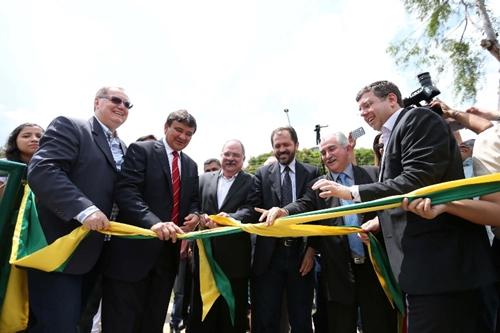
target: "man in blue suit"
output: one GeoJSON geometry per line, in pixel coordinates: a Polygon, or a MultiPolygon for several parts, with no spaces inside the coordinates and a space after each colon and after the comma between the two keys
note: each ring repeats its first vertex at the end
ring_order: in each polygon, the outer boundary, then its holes
{"type": "Polygon", "coordinates": [[[40,147],[33,157],[28,169],[28,182],[36,196],[39,218],[46,241],[51,243],[80,226],[93,230],[78,247],[61,272],[44,272],[32,269],[28,271],[29,299],[32,317],[30,321],[29,332],[75,332],[79,318],[87,297],[93,285],[103,245],[104,235],[95,231],[108,228],[113,205],[114,183],[122,163],[126,147],[124,143],[118,138],[116,130],[126,121],[129,110],[132,106],[123,88],[103,87],[97,93],[94,100],[94,116],[88,120],[80,120],[60,116],[52,121],[40,142],[40,147]]]}

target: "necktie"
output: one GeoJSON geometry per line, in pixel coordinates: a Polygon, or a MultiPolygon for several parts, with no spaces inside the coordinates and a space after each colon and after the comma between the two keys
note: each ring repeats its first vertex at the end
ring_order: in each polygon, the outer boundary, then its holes
{"type": "MultiPolygon", "coordinates": [[[[363,244],[360,238],[355,234],[349,234],[348,237],[349,246],[352,254],[356,256],[363,257],[365,256],[363,244]]],[[[359,221],[358,216],[354,214],[355,215],[347,215],[343,217],[345,226],[359,226],[359,221]]],[[[337,178],[337,182],[343,185],[348,186],[354,185],[353,184],[345,173],[340,173],[337,178]]],[[[341,206],[352,204],[352,200],[346,200],[340,199],[341,206]]]]}
{"type": "Polygon", "coordinates": [[[106,135],[110,149],[112,153],[113,158],[115,162],[116,167],[119,171],[121,170],[121,166],[123,162],[123,152],[118,137],[113,136],[112,132],[107,132],[106,135]]]}
{"type": "Polygon", "coordinates": [[[281,207],[283,207],[292,202],[293,202],[292,184],[291,179],[289,172],[290,172],[290,169],[287,165],[284,170],[284,175],[281,188],[281,207]]]}
{"type": "Polygon", "coordinates": [[[172,156],[173,154],[172,167],[172,175],[171,173],[172,181],[173,205],[172,209],[171,218],[172,222],[179,224],[179,219],[180,197],[180,176],[178,163],[179,161],[179,155],[177,151],[173,151],[172,156]]]}

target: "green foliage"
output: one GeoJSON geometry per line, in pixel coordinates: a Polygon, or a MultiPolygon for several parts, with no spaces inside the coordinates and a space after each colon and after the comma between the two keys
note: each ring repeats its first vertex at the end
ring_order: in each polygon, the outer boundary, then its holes
{"type": "Polygon", "coordinates": [[[253,174],[255,174],[255,171],[264,164],[264,163],[272,154],[272,152],[268,152],[257,156],[258,157],[251,157],[248,161],[248,165],[245,169],[246,172],[253,174]]]}
{"type": "MultiPolygon", "coordinates": [[[[469,101],[473,102],[476,96],[479,84],[484,75],[483,64],[485,60],[484,51],[480,46],[483,31],[481,19],[476,10],[476,0],[403,0],[405,7],[409,13],[417,16],[425,29],[420,31],[414,31],[407,37],[393,42],[386,51],[394,58],[397,65],[403,68],[413,67],[421,71],[430,71],[435,79],[443,72],[450,72],[453,77],[453,85],[455,96],[459,98],[462,102],[469,101]]],[[[499,29],[496,17],[488,11],[491,20],[495,29],[499,29]]]]}
{"type": "Polygon", "coordinates": [[[374,165],[374,153],[372,149],[364,148],[357,148],[359,149],[355,149],[355,153],[357,165],[374,165]]]}
{"type": "Polygon", "coordinates": [[[0,148],[0,158],[5,158],[5,150],[2,148],[0,148]]]}
{"type": "MultiPolygon", "coordinates": [[[[306,149],[299,150],[296,155],[296,160],[316,166],[323,170],[320,153],[318,149],[306,149]]],[[[371,149],[364,148],[355,149],[356,160],[358,165],[373,165],[374,161],[374,155],[371,149]]],[[[251,157],[248,162],[248,165],[245,169],[245,171],[250,173],[255,174],[256,170],[261,167],[264,163],[272,154],[272,152],[267,152],[269,153],[264,153],[255,157],[251,157]]]]}

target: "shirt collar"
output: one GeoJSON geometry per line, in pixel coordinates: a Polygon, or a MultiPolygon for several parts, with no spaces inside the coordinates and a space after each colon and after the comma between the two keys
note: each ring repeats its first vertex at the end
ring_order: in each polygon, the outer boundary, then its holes
{"type": "Polygon", "coordinates": [[[221,169],[218,176],[219,179],[222,178],[228,181],[232,181],[233,180],[238,176],[239,172],[232,176],[233,177],[228,178],[223,175],[223,170],[221,169]]]}
{"type": "MultiPolygon", "coordinates": [[[[345,169],[341,172],[342,173],[346,174],[350,179],[354,180],[354,173],[353,168],[351,163],[349,163],[345,169]]],[[[334,181],[337,181],[337,179],[340,173],[331,172],[330,171],[331,176],[334,181]]]]}
{"type": "MultiPolygon", "coordinates": [[[[295,174],[296,165],[296,161],[297,160],[293,159],[288,166],[293,174],[294,172],[295,174]]],[[[283,165],[279,163],[278,162],[280,169],[280,174],[283,173],[286,166],[287,165],[283,165]]]]}
{"type": "Polygon", "coordinates": [[[116,129],[114,132],[110,130],[107,126],[102,123],[98,118],[94,116],[94,117],[98,122],[101,126],[103,130],[107,137],[112,139],[113,138],[118,137],[116,129]]]}
{"type": "Polygon", "coordinates": [[[382,141],[385,145],[387,143],[391,133],[395,125],[400,113],[401,113],[403,109],[401,107],[400,109],[392,114],[386,121],[383,125],[382,128],[382,141]]]}
{"type": "MultiPolygon", "coordinates": [[[[167,153],[168,156],[172,155],[172,154],[174,150],[174,149],[171,148],[168,144],[165,138],[166,137],[162,138],[163,144],[164,142],[165,149],[167,153]]],[[[179,157],[181,152],[179,150],[179,157]]]]}

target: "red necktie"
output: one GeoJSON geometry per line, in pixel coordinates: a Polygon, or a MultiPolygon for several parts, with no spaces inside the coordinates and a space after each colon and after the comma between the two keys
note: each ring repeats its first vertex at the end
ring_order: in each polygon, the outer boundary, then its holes
{"type": "Polygon", "coordinates": [[[172,156],[173,154],[172,167],[172,182],[173,204],[171,216],[171,221],[179,225],[179,219],[180,197],[180,176],[178,163],[179,161],[179,155],[177,151],[173,151],[172,156]]]}

